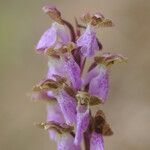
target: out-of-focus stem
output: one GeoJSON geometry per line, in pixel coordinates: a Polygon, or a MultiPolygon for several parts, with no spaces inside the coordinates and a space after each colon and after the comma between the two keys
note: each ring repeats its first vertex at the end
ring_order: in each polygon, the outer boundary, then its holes
{"type": "Polygon", "coordinates": [[[82,65],[81,63],[81,75],[82,75],[86,61],[86,56],[83,61],[83,63],[81,60],[82,65]]]}
{"type": "Polygon", "coordinates": [[[84,134],[84,142],[85,150],[90,150],[90,143],[88,133],[88,132],[87,130],[84,134]]]}
{"type": "Polygon", "coordinates": [[[75,32],[73,26],[72,27],[71,23],[67,22],[69,21],[63,20],[64,24],[69,28],[71,36],[71,41],[74,42],[75,42],[76,38],[75,32]]]}

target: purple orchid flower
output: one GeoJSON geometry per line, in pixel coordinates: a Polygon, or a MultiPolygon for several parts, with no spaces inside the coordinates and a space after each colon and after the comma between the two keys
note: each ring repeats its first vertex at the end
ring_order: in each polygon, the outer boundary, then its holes
{"type": "Polygon", "coordinates": [[[91,79],[89,85],[89,92],[90,94],[98,97],[104,102],[106,101],[104,100],[106,100],[108,96],[109,84],[109,75],[108,70],[105,66],[101,65],[103,66],[99,66],[95,68],[89,72],[89,75],[92,75],[87,77],[90,79],[91,79]]]}
{"type": "Polygon", "coordinates": [[[37,51],[40,52],[44,52],[48,49],[52,47],[60,47],[58,46],[66,43],[70,41],[70,37],[66,29],[65,30],[65,26],[60,24],[56,22],[55,22],[53,23],[52,24],[52,25],[41,37],[36,47],[37,51]]]}
{"type": "Polygon", "coordinates": [[[77,46],[81,47],[80,52],[81,50],[82,55],[86,57],[90,57],[94,55],[96,51],[100,50],[99,49],[98,42],[97,43],[96,33],[93,26],[89,25],[88,25],[85,31],[79,38],[77,41],[77,46]]]}

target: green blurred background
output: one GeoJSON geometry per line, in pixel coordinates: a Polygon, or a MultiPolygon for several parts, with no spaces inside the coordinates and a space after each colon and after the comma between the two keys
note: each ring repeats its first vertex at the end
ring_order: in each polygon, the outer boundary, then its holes
{"type": "Polygon", "coordinates": [[[116,25],[114,28],[100,29],[98,30],[99,37],[104,47],[104,51],[118,52],[128,57],[128,64],[117,65],[113,67],[111,74],[111,82],[109,99],[103,107],[107,115],[107,119],[111,122],[114,132],[114,136],[105,138],[105,146],[106,150],[150,150],[150,64],[150,18],[150,1],[146,0],[62,0],[51,0],[47,1],[43,0],[0,0],[0,150],[41,150],[55,149],[55,144],[50,141],[46,132],[33,126],[34,122],[45,121],[45,103],[39,102],[33,103],[27,95],[31,92],[32,86],[44,76],[47,68],[47,59],[35,53],[34,48],[42,33],[49,27],[51,22],[47,15],[44,14],[41,9],[42,5],[49,3],[56,5],[62,12],[63,16],[73,23],[73,16],[79,16],[86,11],[100,11],[107,17],[112,19],[116,25]]]}

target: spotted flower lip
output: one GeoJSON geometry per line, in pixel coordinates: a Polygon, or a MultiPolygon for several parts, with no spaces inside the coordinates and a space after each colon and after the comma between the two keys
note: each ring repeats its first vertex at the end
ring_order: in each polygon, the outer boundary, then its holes
{"type": "Polygon", "coordinates": [[[55,23],[52,23],[52,25],[41,37],[36,47],[37,52],[40,52],[41,53],[45,51],[51,47],[53,47],[57,46],[61,44],[64,44],[70,41],[70,36],[66,29],[64,25],[58,24],[57,22],[53,22],[55,23]]]}
{"type": "Polygon", "coordinates": [[[85,31],[79,38],[77,41],[77,46],[81,47],[80,48],[81,54],[86,57],[90,57],[94,55],[96,51],[100,50],[99,49],[98,42],[97,43],[96,33],[94,29],[91,25],[88,25],[85,31]]]}

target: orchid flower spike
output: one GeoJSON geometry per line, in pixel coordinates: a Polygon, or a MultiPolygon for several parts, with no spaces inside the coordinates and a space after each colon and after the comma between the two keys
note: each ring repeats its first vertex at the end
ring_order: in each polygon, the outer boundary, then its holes
{"type": "Polygon", "coordinates": [[[45,5],[42,9],[53,21],[50,27],[41,37],[36,46],[36,52],[48,56],[48,69],[46,74],[40,82],[33,87],[33,94],[30,96],[35,100],[44,100],[47,104],[47,116],[46,121],[36,124],[39,127],[48,131],[50,139],[57,143],[57,150],[82,150],[82,141],[84,141],[85,147],[86,150],[104,150],[104,136],[109,136],[114,135],[110,125],[107,121],[103,111],[101,110],[96,111],[95,106],[98,105],[103,105],[108,98],[109,90],[109,78],[112,65],[116,63],[126,62],[127,59],[121,55],[117,54],[112,54],[108,52],[102,53],[98,51],[102,51],[102,45],[96,34],[97,28],[106,27],[111,27],[114,25],[112,21],[106,18],[100,13],[95,13],[93,14],[87,13],[80,18],[86,25],[79,24],[76,18],[76,28],[69,22],[62,18],[61,12],[54,6],[49,5],[45,5]],[[95,60],[90,64],[89,57],[95,60]],[[90,65],[89,69],[85,69],[88,63],[90,65]],[[95,109],[96,113],[94,116],[92,107],[95,109]]]}

